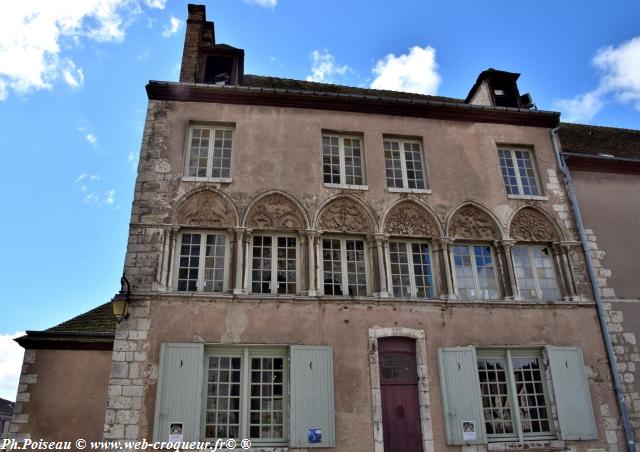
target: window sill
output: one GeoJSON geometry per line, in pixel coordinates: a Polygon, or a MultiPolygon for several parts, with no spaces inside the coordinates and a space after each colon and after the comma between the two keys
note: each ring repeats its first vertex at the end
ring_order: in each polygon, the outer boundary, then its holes
{"type": "Polygon", "coordinates": [[[566,449],[565,441],[561,440],[526,440],[522,442],[518,441],[500,442],[488,443],[487,451],[519,451],[523,450],[542,451],[565,451],[566,449]]]}
{"type": "Polygon", "coordinates": [[[202,182],[225,183],[231,183],[233,179],[230,177],[227,178],[223,177],[199,177],[187,176],[183,176],[181,181],[190,182],[202,182]]]}
{"type": "Polygon", "coordinates": [[[508,199],[515,199],[534,200],[547,201],[549,200],[548,196],[530,195],[525,195],[507,194],[508,199]]]}
{"type": "Polygon", "coordinates": [[[367,191],[368,189],[368,185],[356,185],[342,184],[324,183],[325,187],[330,188],[342,189],[355,190],[367,191]]]}
{"type": "Polygon", "coordinates": [[[430,194],[432,193],[431,189],[419,189],[403,188],[391,187],[387,187],[387,191],[391,193],[405,193],[426,194],[430,194]]]}

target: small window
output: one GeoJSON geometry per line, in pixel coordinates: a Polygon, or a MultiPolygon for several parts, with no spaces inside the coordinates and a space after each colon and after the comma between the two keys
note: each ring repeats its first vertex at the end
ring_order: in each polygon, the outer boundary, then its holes
{"type": "Polygon", "coordinates": [[[253,237],[252,266],[252,292],[267,294],[297,294],[297,237],[285,236],[276,236],[258,235],[253,237]]]}
{"type": "Polygon", "coordinates": [[[288,431],[287,411],[288,407],[288,356],[286,348],[258,347],[212,347],[205,355],[205,439],[210,440],[221,438],[250,438],[252,442],[263,445],[286,443],[288,431]]]}
{"type": "Polygon", "coordinates": [[[531,152],[527,150],[500,149],[499,152],[501,171],[508,195],[540,196],[541,195],[531,152]]]}
{"type": "Polygon", "coordinates": [[[234,131],[232,128],[221,127],[192,126],[189,131],[189,138],[187,155],[188,157],[186,171],[185,175],[189,177],[203,178],[224,179],[230,178],[233,135],[234,131]]]}
{"type": "Polygon", "coordinates": [[[323,179],[325,184],[336,185],[365,186],[364,165],[364,160],[362,146],[362,139],[359,137],[323,134],[322,138],[323,146],[323,179]]]}
{"type": "Polygon", "coordinates": [[[486,433],[489,441],[514,440],[519,438],[532,439],[539,437],[549,437],[552,433],[552,420],[548,400],[542,356],[540,352],[528,352],[516,349],[510,350],[487,351],[477,349],[477,364],[486,433]]]}
{"type": "Polygon", "coordinates": [[[558,288],[555,275],[550,247],[538,245],[519,245],[513,247],[512,252],[515,270],[518,289],[520,297],[527,299],[556,300],[560,298],[560,294],[558,288]]]}
{"type": "Polygon", "coordinates": [[[390,188],[413,189],[426,189],[426,180],[420,141],[384,139],[384,149],[386,172],[387,186],[390,188]]]}
{"type": "Polygon", "coordinates": [[[179,249],[177,253],[177,271],[176,286],[178,292],[223,292],[226,288],[226,272],[227,264],[226,235],[221,233],[193,232],[183,232],[178,239],[179,249]]]}
{"type": "Polygon", "coordinates": [[[365,247],[364,241],[360,239],[338,238],[325,238],[322,241],[323,257],[324,291],[325,295],[352,296],[366,296],[368,287],[367,282],[367,271],[365,247]]]}
{"type": "Polygon", "coordinates": [[[455,281],[457,294],[464,299],[497,299],[499,296],[497,276],[492,248],[488,245],[454,245],[452,249],[454,264],[455,281]]]}
{"type": "Polygon", "coordinates": [[[389,243],[389,260],[391,267],[391,271],[393,296],[398,297],[429,298],[434,298],[435,289],[432,268],[432,262],[429,245],[423,242],[408,242],[391,240],[389,243]]]}

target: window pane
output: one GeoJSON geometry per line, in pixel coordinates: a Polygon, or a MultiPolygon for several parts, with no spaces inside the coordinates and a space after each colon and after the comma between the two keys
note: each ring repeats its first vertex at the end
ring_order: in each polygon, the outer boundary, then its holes
{"type": "Polygon", "coordinates": [[[514,151],[515,155],[522,187],[522,194],[527,195],[539,195],[539,193],[536,180],[530,153],[527,151],[514,151]]]}
{"type": "Polygon", "coordinates": [[[272,267],[272,238],[268,236],[253,236],[252,264],[252,293],[271,293],[272,267]]]}
{"type": "Polygon", "coordinates": [[[222,292],[224,285],[224,271],[225,249],[225,236],[221,234],[206,234],[205,256],[204,269],[204,276],[202,292],[222,292]]]}
{"type": "Polygon", "coordinates": [[[520,296],[525,299],[535,299],[556,300],[560,298],[560,295],[555,276],[551,254],[549,248],[544,246],[534,245],[528,246],[521,245],[514,246],[512,250],[517,282],[520,296]]]}
{"type": "Polygon", "coordinates": [[[454,245],[452,249],[454,259],[456,278],[456,286],[458,291],[458,295],[462,298],[473,299],[479,297],[475,285],[471,253],[471,247],[462,245],[454,245]]]}
{"type": "Polygon", "coordinates": [[[403,184],[400,149],[400,143],[397,141],[390,141],[384,140],[384,146],[385,162],[386,172],[387,186],[393,188],[402,188],[403,184]]]}
{"type": "Polygon", "coordinates": [[[212,172],[211,177],[230,177],[230,165],[233,131],[231,130],[216,129],[213,150],[212,172]]]}
{"type": "Polygon", "coordinates": [[[277,293],[282,294],[296,294],[296,255],[297,249],[296,242],[296,238],[288,237],[278,237],[277,242],[277,293]]]}
{"type": "Polygon", "coordinates": [[[506,188],[508,194],[521,194],[518,186],[517,179],[515,175],[514,162],[510,151],[506,150],[499,150],[500,164],[501,171],[506,188]]]}
{"type": "Polygon", "coordinates": [[[407,182],[408,186],[405,188],[418,189],[425,189],[425,182],[420,146],[418,143],[404,143],[404,149],[405,163],[407,174],[407,182]]]}
{"type": "Polygon", "coordinates": [[[334,239],[323,239],[323,267],[324,293],[328,295],[342,295],[342,273],[341,250],[340,240],[334,239]]]}
{"type": "Polygon", "coordinates": [[[428,245],[425,243],[415,243],[411,245],[412,247],[413,269],[416,289],[416,296],[419,298],[434,298],[434,282],[432,273],[432,269],[428,245]]]}
{"type": "Polygon", "coordinates": [[[538,298],[538,294],[531,260],[528,246],[514,246],[512,252],[519,295],[525,299],[534,299],[538,298]]]}
{"type": "Polygon", "coordinates": [[[240,422],[240,377],[242,357],[231,357],[211,356],[208,358],[207,379],[206,414],[205,423],[205,437],[210,438],[238,438],[240,422]]]}
{"type": "Polygon", "coordinates": [[[343,240],[343,244],[346,248],[347,273],[348,291],[348,296],[367,296],[366,277],[366,269],[364,243],[362,240],[349,240],[343,240]]]}
{"type": "Polygon", "coordinates": [[[339,137],[329,136],[323,136],[323,175],[324,183],[329,183],[340,184],[340,164],[339,141],[339,137]]]}
{"type": "Polygon", "coordinates": [[[547,247],[541,246],[532,246],[532,253],[534,260],[537,279],[541,298],[545,300],[558,300],[560,296],[556,280],[553,266],[551,250],[547,247]]]}
{"type": "Polygon", "coordinates": [[[360,139],[354,138],[344,138],[343,141],[345,165],[345,183],[352,185],[363,185],[364,181],[363,176],[363,169],[361,149],[360,139]]]}
{"type": "Polygon", "coordinates": [[[210,135],[210,130],[203,128],[193,128],[190,145],[188,175],[191,176],[203,177],[207,176],[206,172],[207,168],[208,154],[210,135]]]}
{"type": "Polygon", "coordinates": [[[519,357],[512,359],[514,375],[523,433],[546,433],[550,432],[550,417],[547,408],[546,396],[544,390],[543,373],[541,367],[541,360],[537,357],[519,357]]]}
{"type": "Polygon", "coordinates": [[[284,406],[283,402],[284,392],[284,357],[258,357],[251,360],[251,372],[252,378],[249,423],[249,431],[252,439],[284,439],[284,406]]]}
{"type": "Polygon", "coordinates": [[[477,362],[482,402],[484,411],[485,425],[486,431],[488,435],[501,435],[514,433],[512,419],[511,404],[508,389],[506,367],[506,361],[502,358],[478,358],[477,362]]]}
{"type": "Polygon", "coordinates": [[[409,265],[407,251],[407,244],[402,242],[389,241],[389,250],[391,269],[393,295],[396,297],[409,297],[412,295],[410,282],[411,276],[409,270],[409,265]]]}
{"type": "Polygon", "coordinates": [[[177,291],[197,291],[197,284],[200,261],[200,250],[201,234],[182,234],[178,273],[178,282],[177,291]]]}
{"type": "Polygon", "coordinates": [[[478,283],[478,290],[479,298],[488,299],[498,299],[498,290],[496,272],[490,246],[475,246],[473,247],[478,283]]]}

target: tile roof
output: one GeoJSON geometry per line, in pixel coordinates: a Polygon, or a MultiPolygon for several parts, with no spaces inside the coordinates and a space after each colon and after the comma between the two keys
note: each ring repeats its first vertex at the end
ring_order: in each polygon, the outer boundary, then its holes
{"type": "Polygon", "coordinates": [[[561,127],[559,131],[559,136],[563,152],[567,153],[582,154],[597,157],[612,157],[623,159],[640,160],[640,130],[623,129],[617,128],[588,125],[565,123],[561,123],[561,127]]]}
{"type": "Polygon", "coordinates": [[[243,77],[243,85],[248,86],[266,88],[287,89],[318,92],[326,92],[348,94],[353,94],[404,99],[416,99],[456,103],[464,103],[464,99],[453,98],[387,90],[382,90],[366,88],[315,82],[283,78],[245,74],[243,77]]]}

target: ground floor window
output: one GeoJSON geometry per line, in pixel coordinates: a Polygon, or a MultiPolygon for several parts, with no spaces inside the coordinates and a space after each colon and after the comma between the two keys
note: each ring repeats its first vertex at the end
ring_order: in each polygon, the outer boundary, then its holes
{"type": "Polygon", "coordinates": [[[205,361],[206,383],[206,402],[205,437],[209,439],[224,438],[249,438],[253,441],[270,443],[285,442],[287,438],[287,398],[288,390],[287,373],[287,349],[252,347],[215,347],[206,351],[205,361]]]}

